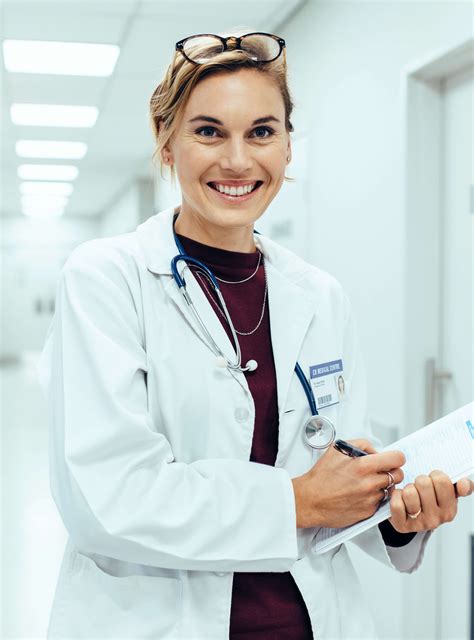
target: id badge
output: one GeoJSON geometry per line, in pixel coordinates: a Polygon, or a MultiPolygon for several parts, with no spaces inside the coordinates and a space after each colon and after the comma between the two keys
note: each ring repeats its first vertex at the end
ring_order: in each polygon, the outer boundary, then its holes
{"type": "Polygon", "coordinates": [[[318,410],[322,409],[329,406],[335,405],[344,400],[345,394],[345,382],[343,374],[343,363],[341,359],[310,366],[310,381],[318,410]]]}

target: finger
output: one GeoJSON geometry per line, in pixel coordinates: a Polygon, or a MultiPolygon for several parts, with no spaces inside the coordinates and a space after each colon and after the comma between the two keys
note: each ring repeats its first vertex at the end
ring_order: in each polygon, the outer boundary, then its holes
{"type": "Polygon", "coordinates": [[[440,508],[451,510],[456,500],[455,490],[450,478],[443,472],[439,470],[433,470],[430,474],[431,479],[432,479],[436,497],[436,501],[440,508]]]}
{"type": "Polygon", "coordinates": [[[413,483],[410,483],[405,486],[401,492],[401,498],[403,502],[407,519],[409,514],[413,515],[419,512],[422,507],[420,497],[418,491],[416,487],[413,483]]]}
{"type": "Polygon", "coordinates": [[[432,479],[426,475],[420,475],[415,480],[415,486],[418,492],[421,503],[421,506],[424,516],[428,518],[437,515],[439,508],[437,501],[432,479]]]}
{"type": "Polygon", "coordinates": [[[386,451],[375,454],[369,457],[364,457],[364,463],[370,466],[374,472],[390,471],[393,469],[398,468],[404,465],[406,461],[405,455],[400,451],[392,450],[394,451],[386,451]]]}
{"type": "Polygon", "coordinates": [[[380,489],[389,489],[389,485],[393,482],[395,486],[396,485],[403,481],[404,475],[403,471],[400,469],[391,469],[390,472],[386,471],[379,472],[376,474],[377,488],[380,489]],[[388,475],[390,473],[392,477],[388,475]]]}
{"type": "Polygon", "coordinates": [[[405,504],[402,497],[402,490],[396,489],[391,497],[390,504],[391,516],[390,520],[395,529],[403,533],[413,528],[415,521],[408,518],[405,504]]]}
{"type": "Polygon", "coordinates": [[[460,479],[455,486],[456,492],[459,497],[466,497],[472,494],[474,490],[474,484],[468,477],[460,479]]]}
{"type": "Polygon", "coordinates": [[[377,453],[377,451],[369,441],[365,439],[353,439],[346,441],[356,447],[365,451],[369,454],[373,454],[377,453]]]}

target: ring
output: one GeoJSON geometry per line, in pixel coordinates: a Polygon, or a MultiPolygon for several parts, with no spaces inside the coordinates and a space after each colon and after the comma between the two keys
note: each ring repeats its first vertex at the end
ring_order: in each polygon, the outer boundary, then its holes
{"type": "Polygon", "coordinates": [[[422,510],[422,508],[420,508],[415,514],[411,514],[407,512],[407,516],[412,519],[416,519],[420,514],[422,510]]]}
{"type": "Polygon", "coordinates": [[[389,493],[387,489],[385,488],[383,489],[382,489],[384,493],[384,498],[383,496],[382,501],[387,499],[389,495],[389,493]]]}
{"type": "Polygon", "coordinates": [[[390,472],[386,472],[389,477],[389,483],[386,488],[387,490],[391,488],[395,485],[394,477],[393,476],[390,472]]]}

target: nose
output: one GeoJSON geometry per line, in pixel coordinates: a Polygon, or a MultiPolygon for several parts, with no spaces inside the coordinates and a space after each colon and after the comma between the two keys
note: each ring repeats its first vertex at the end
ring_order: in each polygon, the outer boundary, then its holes
{"type": "Polygon", "coordinates": [[[231,171],[240,174],[244,173],[252,167],[252,163],[251,150],[249,150],[245,140],[239,139],[229,139],[224,147],[220,147],[220,165],[221,169],[231,171]]]}

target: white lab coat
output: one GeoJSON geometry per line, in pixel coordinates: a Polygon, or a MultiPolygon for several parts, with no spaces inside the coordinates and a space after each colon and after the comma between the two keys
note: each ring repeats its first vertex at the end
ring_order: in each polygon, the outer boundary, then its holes
{"type": "MultiPolygon", "coordinates": [[[[334,421],[339,438],[372,437],[367,430],[364,375],[348,300],[337,281],[262,235],[255,238],[265,257],[272,340],[277,376],[279,423],[279,445],[275,467],[249,462],[254,424],[254,404],[243,374],[220,368],[171,277],[170,261],[177,252],[172,233],[173,206],[141,223],[135,232],[84,242],[70,254],[58,281],[56,308],[40,361],[40,378],[48,400],[50,427],[50,475],[53,496],[70,536],[64,556],[49,625],[49,638],[138,638],[223,640],[228,639],[233,572],[291,572],[304,598],[316,639],[375,638],[371,617],[344,544],[320,556],[313,551],[316,528],[297,530],[291,478],[305,473],[318,457],[303,441],[302,426],[309,415],[306,397],[293,369],[297,359],[306,373],[312,365],[342,358],[346,385],[346,402],[321,412],[334,421]]],[[[371,555],[396,569],[410,572],[419,565],[429,534],[419,534],[404,548],[387,550],[376,526],[354,540],[371,555]]],[[[187,275],[188,290],[218,345],[233,358],[232,345],[192,274],[187,275]]]]}

